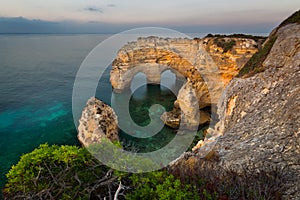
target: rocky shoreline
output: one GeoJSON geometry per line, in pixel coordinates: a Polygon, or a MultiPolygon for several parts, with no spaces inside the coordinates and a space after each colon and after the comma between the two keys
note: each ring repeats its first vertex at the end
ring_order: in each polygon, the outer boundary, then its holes
{"type": "MultiPolygon", "coordinates": [[[[186,80],[179,92],[177,100],[174,103],[174,110],[162,114],[161,119],[167,126],[178,130],[180,124],[189,124],[183,128],[194,129],[200,125],[208,124],[211,120],[211,114],[206,111],[202,110],[197,111],[189,108],[198,107],[202,108],[216,104],[224,86],[233,77],[237,74],[242,67],[257,50],[257,44],[253,39],[237,38],[225,38],[224,41],[234,41],[234,45],[230,49],[226,51],[216,43],[216,38],[192,39],[176,39],[152,37],[141,38],[122,47],[113,63],[112,69],[110,73],[110,81],[115,92],[121,92],[129,87],[131,81],[134,75],[139,72],[145,73],[149,84],[160,84],[160,76],[163,71],[170,70],[175,73],[177,78],[182,80],[186,80]],[[193,90],[196,91],[197,102],[194,98],[193,90]],[[212,86],[208,86],[206,81],[210,81],[212,86]],[[219,85],[212,83],[218,81],[219,85]]],[[[84,146],[101,141],[101,139],[105,134],[111,141],[118,140],[117,127],[117,117],[112,109],[96,98],[91,98],[84,109],[80,121],[78,139],[84,146]],[[109,116],[113,118],[104,119],[109,116]]]]}
{"type": "MultiPolygon", "coordinates": [[[[171,169],[184,165],[184,169],[193,171],[195,165],[206,165],[206,157],[213,157],[214,167],[227,167],[238,172],[250,166],[255,170],[279,168],[281,169],[288,168],[284,182],[285,190],[283,198],[288,199],[300,199],[300,181],[300,129],[299,125],[300,113],[300,24],[294,23],[276,29],[272,32],[259,53],[266,51],[266,47],[272,38],[276,38],[262,64],[263,71],[252,72],[242,78],[234,77],[242,66],[257,49],[254,48],[255,42],[251,40],[247,43],[234,39],[237,44],[243,44],[240,48],[233,47],[232,52],[225,52],[208,44],[214,39],[208,38],[201,40],[146,38],[129,44],[121,49],[114,63],[111,73],[111,83],[114,88],[121,91],[127,87],[130,82],[130,77],[139,71],[130,70],[136,65],[143,63],[151,68],[138,68],[144,73],[162,63],[166,64],[168,68],[157,68],[161,71],[171,68],[179,70],[188,81],[181,89],[175,102],[175,109],[168,113],[164,113],[161,118],[169,127],[176,128],[181,123],[179,119],[183,108],[190,108],[192,103],[199,102],[201,108],[217,104],[217,112],[219,116],[219,121],[214,128],[208,129],[205,139],[200,141],[191,152],[186,153],[170,164],[171,169]],[[142,49],[137,55],[142,57],[134,57],[137,52],[135,46],[142,47],[149,42],[158,49],[169,48],[177,45],[178,49],[185,49],[181,54],[188,54],[190,61],[197,57],[197,48],[204,45],[219,66],[218,76],[223,85],[227,85],[222,95],[220,88],[216,88],[207,96],[209,90],[203,79],[194,72],[199,69],[205,74],[209,74],[212,67],[200,65],[192,65],[188,62],[183,62],[180,56],[171,55],[165,50],[142,49]],[[191,101],[189,87],[194,89],[198,92],[196,100],[191,101]],[[185,70],[180,70],[178,63],[183,64],[185,70]],[[222,65],[222,55],[227,58],[222,65]],[[226,61],[232,64],[225,67],[226,61]],[[220,98],[220,102],[215,101],[216,97],[220,98]],[[234,51],[238,55],[233,55],[234,51]]],[[[101,137],[105,136],[113,141],[118,139],[117,117],[112,109],[93,97],[84,110],[80,122],[78,138],[84,146],[101,141],[101,137]]],[[[154,77],[153,72],[148,81],[153,84],[159,84],[160,77],[154,77]]],[[[201,123],[207,123],[210,119],[209,115],[204,118],[200,118],[201,123]]],[[[154,69],[155,73],[160,72],[154,69]]],[[[193,64],[197,63],[197,59],[193,64]]]]}

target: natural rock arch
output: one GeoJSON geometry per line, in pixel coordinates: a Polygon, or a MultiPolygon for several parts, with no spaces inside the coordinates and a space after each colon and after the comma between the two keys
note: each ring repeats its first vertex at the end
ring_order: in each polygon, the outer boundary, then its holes
{"type": "Polygon", "coordinates": [[[113,62],[110,76],[110,80],[115,92],[120,92],[129,87],[131,81],[134,73],[141,72],[146,73],[148,84],[160,84],[161,74],[166,70],[171,70],[175,73],[177,77],[185,78],[187,80],[178,93],[176,104],[182,110],[190,110],[196,102],[200,109],[208,106],[217,104],[225,86],[233,76],[237,74],[239,70],[257,50],[255,41],[250,39],[234,38],[236,44],[230,52],[224,52],[221,48],[214,44],[214,38],[196,39],[192,39],[182,38],[176,39],[152,37],[147,38],[138,38],[138,40],[127,44],[120,49],[116,58],[113,62]],[[191,97],[191,91],[195,91],[196,99],[191,97]]]}
{"type": "MultiPolygon", "coordinates": [[[[203,106],[211,103],[210,98],[209,91],[207,86],[200,73],[197,68],[188,61],[181,56],[171,51],[163,49],[151,48],[142,49],[134,50],[122,55],[119,54],[117,58],[113,61],[113,67],[110,75],[110,79],[112,86],[116,92],[120,92],[125,89],[129,87],[131,82],[133,78],[136,74],[141,72],[146,75],[148,84],[160,84],[161,78],[161,74],[166,71],[169,70],[175,74],[177,78],[183,79],[184,78],[186,79],[188,84],[194,89],[197,95],[198,100],[201,104],[203,106]],[[127,62],[129,65],[122,65],[127,62]]],[[[182,89],[181,92],[185,92],[182,89]]]]}

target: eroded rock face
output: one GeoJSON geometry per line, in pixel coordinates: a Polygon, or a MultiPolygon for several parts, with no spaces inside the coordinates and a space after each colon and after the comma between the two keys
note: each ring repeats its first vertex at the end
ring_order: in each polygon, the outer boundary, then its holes
{"type": "Polygon", "coordinates": [[[220,112],[222,123],[223,136],[216,147],[222,159],[222,164],[234,166],[245,165],[249,162],[253,162],[258,169],[261,166],[266,162],[276,166],[290,166],[290,177],[287,183],[289,189],[286,193],[286,198],[300,199],[300,94],[300,24],[293,24],[280,29],[277,34],[277,39],[270,53],[263,64],[266,69],[266,71],[247,79],[236,79],[229,84],[227,88],[223,103],[220,107],[220,112]],[[234,97],[235,99],[231,109],[226,102],[234,97]],[[233,110],[228,113],[228,109],[233,110]]]}
{"type": "MultiPolygon", "coordinates": [[[[214,139],[221,135],[218,141],[212,150],[220,158],[215,165],[227,166],[238,171],[244,167],[251,166],[258,170],[264,169],[268,166],[281,168],[290,167],[283,173],[286,178],[284,199],[300,199],[300,24],[291,24],[278,29],[276,34],[277,38],[269,54],[263,64],[265,71],[248,78],[234,78],[226,88],[219,104],[218,109],[220,120],[214,130],[209,130],[210,137],[206,138],[205,141],[198,145],[198,148],[194,148],[194,153],[188,157],[200,160],[207,151],[207,149],[211,149],[214,139]]],[[[187,158],[185,158],[178,162],[186,162],[187,158]]]]}
{"type": "MultiPolygon", "coordinates": [[[[239,70],[257,50],[256,42],[251,39],[230,39],[235,41],[235,46],[230,50],[226,52],[222,52],[222,48],[217,47],[213,42],[214,38],[198,39],[166,39],[154,37],[140,38],[136,42],[131,42],[124,46],[118,53],[117,57],[113,63],[110,78],[111,83],[115,91],[120,92],[129,86],[135,74],[141,72],[146,75],[148,83],[155,84],[159,84],[161,73],[170,69],[179,78],[184,78],[187,80],[179,92],[177,100],[178,106],[186,116],[195,114],[190,112],[184,113],[193,108],[196,100],[200,109],[217,103],[224,88],[231,78],[237,74],[239,70]],[[191,87],[197,96],[195,100],[191,95],[191,87]]],[[[166,124],[172,127],[177,126],[179,119],[172,117],[166,124]]],[[[199,120],[185,118],[189,124],[199,120]]],[[[175,116],[170,113],[169,116],[175,116]]]]}
{"type": "Polygon", "coordinates": [[[85,107],[82,112],[82,115],[79,121],[78,132],[77,136],[82,145],[86,147],[92,144],[96,143],[100,143],[102,138],[105,137],[112,141],[119,141],[118,132],[118,122],[117,117],[115,113],[112,108],[105,104],[101,101],[94,97],[91,97],[88,101],[85,107]]]}
{"type": "Polygon", "coordinates": [[[139,72],[144,72],[147,76],[149,83],[158,84],[160,83],[160,74],[167,69],[174,69],[173,72],[180,77],[181,75],[189,79],[193,82],[201,81],[201,77],[208,80],[212,72],[219,78],[218,80],[226,84],[239,72],[239,70],[257,50],[257,44],[253,39],[235,38],[224,38],[225,41],[230,40],[234,41],[235,45],[229,51],[225,52],[222,48],[217,46],[214,42],[215,38],[193,39],[184,39],[180,38],[175,39],[152,37],[140,38],[134,42],[130,42],[119,50],[117,57],[113,62],[110,81],[114,89],[121,90],[128,87],[134,75],[139,72]],[[127,74],[125,73],[140,65],[147,66],[151,66],[151,70],[142,71],[144,70],[142,69],[127,74]],[[159,69],[159,66],[164,66],[159,69]],[[152,70],[154,73],[150,74],[152,70]]]}

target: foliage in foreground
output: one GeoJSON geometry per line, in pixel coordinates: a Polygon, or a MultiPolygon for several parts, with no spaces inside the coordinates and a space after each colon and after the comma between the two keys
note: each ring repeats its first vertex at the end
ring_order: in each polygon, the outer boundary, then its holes
{"type": "Polygon", "coordinates": [[[183,183],[186,184],[195,185],[200,199],[209,200],[258,200],[256,199],[264,200],[268,200],[272,199],[277,200],[281,199],[283,193],[286,188],[284,187],[284,183],[287,179],[286,172],[287,174],[288,169],[269,165],[266,163],[258,170],[255,165],[250,163],[237,172],[236,170],[221,166],[216,165],[218,158],[217,154],[213,154],[206,157],[206,158],[193,161],[193,159],[189,159],[169,169],[169,173],[173,174],[177,178],[183,183]]]}
{"type": "Polygon", "coordinates": [[[94,160],[91,156],[85,149],[73,146],[48,146],[47,144],[43,144],[32,152],[27,154],[23,155],[17,165],[13,166],[7,175],[7,183],[4,189],[4,195],[6,199],[89,199],[96,195],[95,194],[100,193],[104,196],[107,195],[108,191],[117,187],[117,183],[114,182],[117,178],[112,176],[112,170],[111,170],[94,160]]]}
{"type": "Polygon", "coordinates": [[[173,175],[169,174],[165,171],[160,171],[158,172],[154,172],[143,174],[135,174],[130,176],[130,179],[134,188],[134,190],[126,196],[126,199],[133,200],[137,199],[152,200],[164,199],[165,200],[172,200],[195,199],[200,199],[196,191],[196,187],[189,184],[182,184],[180,180],[175,178],[173,175]]]}
{"type": "Polygon", "coordinates": [[[85,149],[73,146],[60,146],[43,144],[32,152],[27,154],[23,155],[17,165],[13,166],[6,176],[8,180],[4,190],[5,199],[105,199],[114,199],[116,196],[119,199],[125,199],[125,194],[128,193],[127,199],[138,199],[142,197],[150,199],[188,199],[193,198],[196,194],[191,191],[192,186],[186,185],[182,185],[181,182],[165,172],[155,172],[143,174],[132,174],[115,171],[106,167],[93,158],[89,152],[85,149]]]}
{"type": "Polygon", "coordinates": [[[115,198],[132,200],[137,199],[179,199],[193,199],[216,200],[220,199],[224,200],[229,199],[280,199],[283,188],[281,184],[285,181],[282,178],[283,171],[263,169],[258,173],[247,169],[242,173],[237,173],[229,169],[217,168],[212,161],[216,158],[213,156],[206,161],[194,164],[192,170],[190,165],[177,166],[171,169],[154,172],[137,174],[132,174],[115,171],[106,167],[93,158],[85,149],[73,146],[51,146],[44,144],[30,153],[23,155],[17,165],[12,167],[7,175],[8,181],[4,190],[5,199],[113,199],[115,198]]]}

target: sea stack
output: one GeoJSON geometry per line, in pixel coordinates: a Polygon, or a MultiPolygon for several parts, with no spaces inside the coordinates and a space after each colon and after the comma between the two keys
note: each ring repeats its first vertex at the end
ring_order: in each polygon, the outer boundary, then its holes
{"type": "Polygon", "coordinates": [[[103,137],[107,138],[111,141],[119,141],[118,130],[118,120],[116,115],[113,109],[98,99],[93,97],[88,100],[86,105],[82,112],[81,117],[79,121],[78,132],[77,136],[82,145],[86,147],[92,144],[100,143],[103,137]]]}

